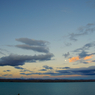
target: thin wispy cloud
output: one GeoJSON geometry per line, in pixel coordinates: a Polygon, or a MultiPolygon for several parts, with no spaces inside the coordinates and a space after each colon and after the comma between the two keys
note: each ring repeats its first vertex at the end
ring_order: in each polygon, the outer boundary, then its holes
{"type": "Polygon", "coordinates": [[[31,71],[25,68],[17,66],[14,67],[15,69],[19,69],[21,73],[22,72],[34,72],[32,71],[31,71]]]}
{"type": "Polygon", "coordinates": [[[3,72],[10,72],[12,70],[3,70],[3,72]]]}
{"type": "Polygon", "coordinates": [[[47,71],[47,69],[41,69],[38,71],[47,71]]]}
{"type": "Polygon", "coordinates": [[[28,45],[41,46],[45,46],[50,43],[48,41],[38,40],[31,39],[27,38],[19,38],[15,40],[18,41],[28,45]]]}
{"type": "Polygon", "coordinates": [[[85,26],[79,27],[77,32],[76,33],[72,33],[68,35],[69,39],[72,41],[77,41],[77,38],[81,36],[87,35],[92,33],[95,32],[95,24],[93,23],[89,23],[85,26]]]}
{"type": "Polygon", "coordinates": [[[26,69],[21,67],[16,66],[13,68],[24,70],[22,69],[26,69]]]}
{"type": "Polygon", "coordinates": [[[9,53],[9,51],[5,49],[0,48],[0,54],[5,55],[7,54],[5,53],[9,53]]]}
{"type": "Polygon", "coordinates": [[[66,58],[71,54],[68,52],[62,55],[65,57],[66,58]]]}
{"type": "Polygon", "coordinates": [[[75,49],[73,52],[77,52],[81,51],[88,50],[92,47],[95,47],[95,41],[88,43],[83,46],[83,47],[75,49]]]}
{"type": "Polygon", "coordinates": [[[23,49],[37,51],[38,52],[49,53],[49,48],[46,46],[50,43],[48,41],[38,40],[31,39],[27,38],[20,38],[15,40],[23,43],[25,44],[17,45],[14,46],[22,49],[23,49]]]}
{"type": "Polygon", "coordinates": [[[27,75],[25,76],[33,75],[37,75],[35,74],[39,75],[43,75],[44,74],[39,72],[37,73],[19,73],[22,75],[27,75]]]}
{"type": "Polygon", "coordinates": [[[64,70],[56,70],[55,72],[51,71],[50,71],[43,73],[37,72],[39,73],[21,73],[19,74],[26,75],[37,75],[35,74],[40,75],[49,75],[54,76],[67,75],[80,75],[87,76],[91,76],[95,75],[95,66],[90,66],[86,68],[71,68],[64,70]]]}
{"type": "Polygon", "coordinates": [[[0,51],[0,54],[5,55],[4,53],[0,51]]]}
{"type": "Polygon", "coordinates": [[[71,46],[73,44],[69,43],[65,43],[67,42],[63,43],[66,45],[64,46],[71,46]]]}
{"type": "Polygon", "coordinates": [[[47,65],[44,65],[43,68],[45,69],[41,69],[38,71],[43,71],[52,70],[54,68],[47,65]]]}
{"type": "Polygon", "coordinates": [[[70,69],[70,67],[57,67],[57,69],[70,69]]]}
{"type": "Polygon", "coordinates": [[[24,45],[16,45],[16,47],[28,50],[33,50],[34,51],[47,53],[49,52],[49,48],[48,47],[40,46],[36,46],[24,45]]]}
{"type": "Polygon", "coordinates": [[[46,65],[42,66],[46,69],[54,69],[51,67],[46,65]]]}
{"type": "Polygon", "coordinates": [[[95,1],[93,0],[88,0],[86,3],[90,8],[94,8],[95,10],[95,1]]]}
{"type": "Polygon", "coordinates": [[[6,76],[11,77],[13,75],[11,74],[3,74],[5,75],[1,75],[5,77],[6,76]]]}

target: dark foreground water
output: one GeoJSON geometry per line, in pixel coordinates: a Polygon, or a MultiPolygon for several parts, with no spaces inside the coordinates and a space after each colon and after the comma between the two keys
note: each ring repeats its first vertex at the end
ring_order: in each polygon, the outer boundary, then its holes
{"type": "Polygon", "coordinates": [[[0,82],[0,95],[18,95],[19,92],[20,94],[21,95],[95,95],[95,82],[76,82],[60,83],[26,83],[10,82],[0,82]]]}

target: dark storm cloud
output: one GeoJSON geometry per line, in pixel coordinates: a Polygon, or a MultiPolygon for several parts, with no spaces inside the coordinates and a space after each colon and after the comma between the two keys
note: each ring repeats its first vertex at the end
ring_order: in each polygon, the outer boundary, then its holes
{"type": "Polygon", "coordinates": [[[34,51],[47,53],[49,52],[49,48],[42,46],[36,46],[24,45],[16,45],[16,47],[28,50],[33,50],[34,51]]]}
{"type": "Polygon", "coordinates": [[[93,23],[88,23],[87,25],[79,28],[77,33],[73,33],[69,34],[69,39],[75,41],[77,41],[77,37],[89,34],[95,31],[95,24],[93,23]]]}
{"type": "Polygon", "coordinates": [[[28,45],[32,45],[41,46],[47,46],[45,45],[49,43],[49,42],[41,40],[37,40],[26,38],[20,38],[15,40],[18,41],[28,45]]]}
{"type": "Polygon", "coordinates": [[[66,58],[71,54],[68,52],[62,55],[65,57],[66,58]]]}
{"type": "Polygon", "coordinates": [[[52,55],[54,54],[48,53],[44,55],[43,54],[41,55],[27,56],[29,55],[18,55],[10,54],[9,56],[1,57],[0,60],[0,66],[7,66],[5,65],[13,66],[24,65],[26,61],[27,62],[32,62],[41,61],[52,60],[50,59],[54,56],[52,55]]]}

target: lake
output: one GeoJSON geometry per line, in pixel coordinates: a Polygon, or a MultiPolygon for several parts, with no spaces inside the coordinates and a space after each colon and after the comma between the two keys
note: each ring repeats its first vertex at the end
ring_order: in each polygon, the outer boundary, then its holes
{"type": "Polygon", "coordinates": [[[19,92],[20,94],[21,95],[95,95],[95,82],[62,82],[60,83],[61,82],[55,83],[37,83],[39,82],[35,83],[29,82],[30,83],[25,82],[27,83],[23,82],[0,82],[0,95],[18,95],[19,92]]]}

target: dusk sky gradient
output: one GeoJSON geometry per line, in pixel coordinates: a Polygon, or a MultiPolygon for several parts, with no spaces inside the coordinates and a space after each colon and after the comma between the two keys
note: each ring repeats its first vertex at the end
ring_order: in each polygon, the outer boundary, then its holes
{"type": "Polygon", "coordinates": [[[0,0],[0,78],[18,78],[25,79],[29,78],[54,79],[95,79],[95,0],[0,0]]]}

